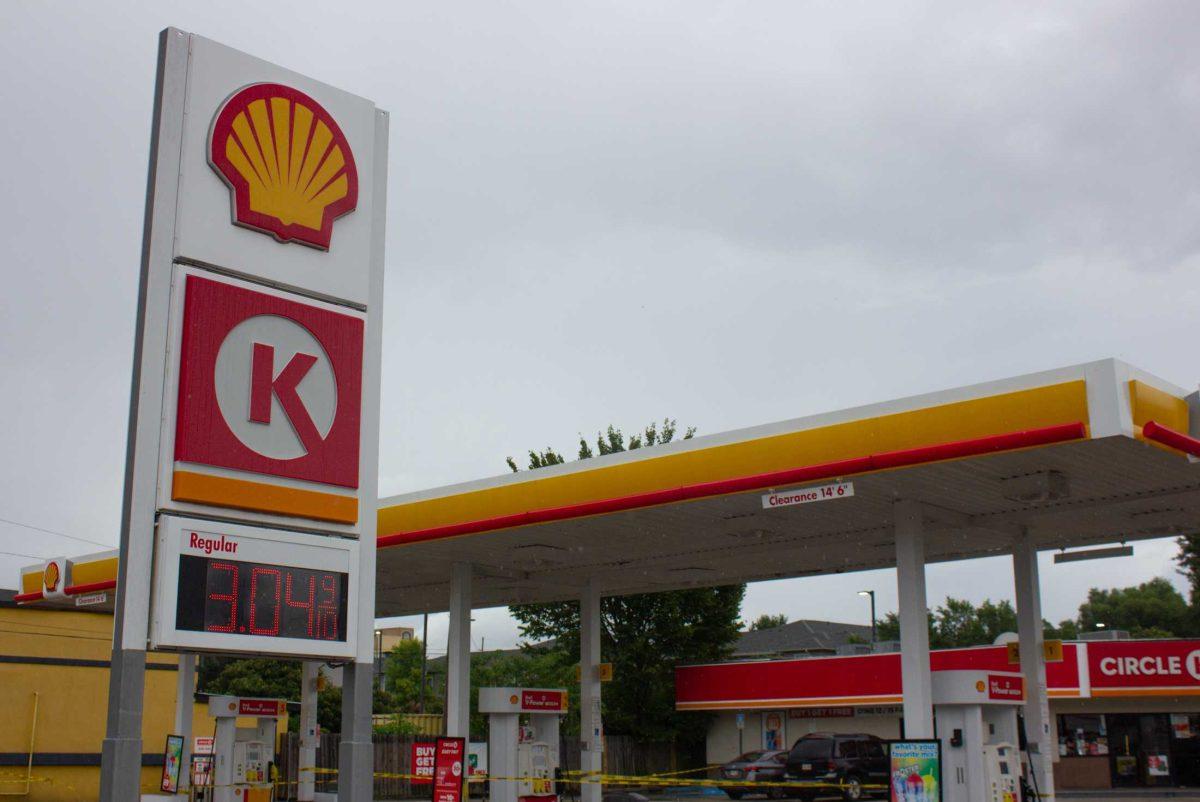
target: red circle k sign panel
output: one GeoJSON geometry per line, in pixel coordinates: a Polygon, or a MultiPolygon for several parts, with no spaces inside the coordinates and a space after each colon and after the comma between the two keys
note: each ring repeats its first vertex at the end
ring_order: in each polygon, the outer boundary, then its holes
{"type": "Polygon", "coordinates": [[[358,487],[362,368],[364,327],[362,319],[189,274],[185,289],[175,460],[352,488],[358,487]]]}

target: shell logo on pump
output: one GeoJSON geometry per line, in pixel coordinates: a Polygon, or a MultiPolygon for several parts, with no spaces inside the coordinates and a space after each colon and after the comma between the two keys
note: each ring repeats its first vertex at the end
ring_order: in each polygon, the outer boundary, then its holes
{"type": "Polygon", "coordinates": [[[334,220],[356,209],[358,194],[358,177],[354,157],[347,140],[335,120],[316,100],[299,90],[276,83],[256,83],[235,92],[216,113],[209,135],[209,162],[231,189],[234,223],[273,235],[280,242],[296,241],[325,251],[330,247],[334,220]]]}

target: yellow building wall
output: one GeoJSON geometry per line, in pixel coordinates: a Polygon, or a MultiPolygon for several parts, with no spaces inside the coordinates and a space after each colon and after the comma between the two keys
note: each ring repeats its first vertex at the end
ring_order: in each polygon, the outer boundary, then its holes
{"type": "MultiPolygon", "coordinates": [[[[73,766],[34,765],[28,795],[6,796],[25,789],[26,766],[0,765],[0,800],[11,798],[33,802],[93,802],[99,797],[99,755],[106,725],[108,684],[113,618],[110,613],[0,606],[0,753],[28,755],[30,748],[37,754],[53,753],[95,757],[95,765],[73,766]],[[30,658],[102,661],[103,665],[54,665],[20,661],[30,658]],[[36,727],[34,731],[35,698],[37,708],[36,727]]],[[[160,754],[173,727],[177,684],[177,658],[166,654],[150,654],[148,664],[171,667],[167,670],[149,667],[146,671],[142,737],[144,754],[160,754]]],[[[212,735],[215,723],[207,711],[207,703],[194,705],[193,735],[212,735]]],[[[157,792],[162,768],[143,767],[142,791],[157,792]]],[[[280,718],[279,732],[287,731],[286,716],[280,718]]],[[[238,726],[253,726],[253,719],[239,719],[238,726]]]]}

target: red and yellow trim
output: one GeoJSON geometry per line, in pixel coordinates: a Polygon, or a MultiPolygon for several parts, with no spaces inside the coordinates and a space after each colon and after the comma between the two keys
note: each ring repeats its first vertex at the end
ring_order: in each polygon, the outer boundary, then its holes
{"type": "Polygon", "coordinates": [[[1188,686],[1178,686],[1176,687],[1146,687],[1111,689],[1102,689],[1092,688],[1091,697],[1147,697],[1200,696],[1200,687],[1188,686]]]}
{"type": "Polygon", "coordinates": [[[675,706],[677,710],[757,709],[792,708],[898,704],[903,701],[902,695],[884,695],[882,696],[847,696],[820,698],[809,698],[715,701],[691,702],[677,702],[675,706]]]}
{"type": "Polygon", "coordinates": [[[1132,422],[1135,436],[1158,447],[1175,452],[1196,453],[1188,449],[1193,445],[1200,446],[1200,441],[1196,441],[1186,434],[1189,430],[1189,409],[1185,400],[1138,380],[1130,380],[1128,386],[1132,422]]]}
{"type": "Polygon", "coordinates": [[[843,476],[1086,438],[1088,415],[1085,381],[1079,380],[1039,387],[668,455],[380,508],[378,515],[379,547],[384,547],[725,494],[835,476],[843,476]]]}
{"type": "Polygon", "coordinates": [[[177,469],[173,475],[172,496],[173,500],[237,509],[247,510],[345,524],[355,524],[358,519],[358,501],[356,497],[212,475],[177,469]]]}

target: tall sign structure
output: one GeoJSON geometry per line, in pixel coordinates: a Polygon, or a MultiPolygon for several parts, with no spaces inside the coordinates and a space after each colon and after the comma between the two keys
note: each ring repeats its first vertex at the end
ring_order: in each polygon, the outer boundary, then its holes
{"type": "Polygon", "coordinates": [[[139,798],[142,756],[141,723],[146,650],[202,651],[348,661],[343,690],[340,799],[370,800],[372,787],[371,712],[380,361],[388,116],[373,103],[198,36],[169,28],[161,33],[140,284],[107,728],[102,751],[101,800],[121,802],[139,798]]]}

